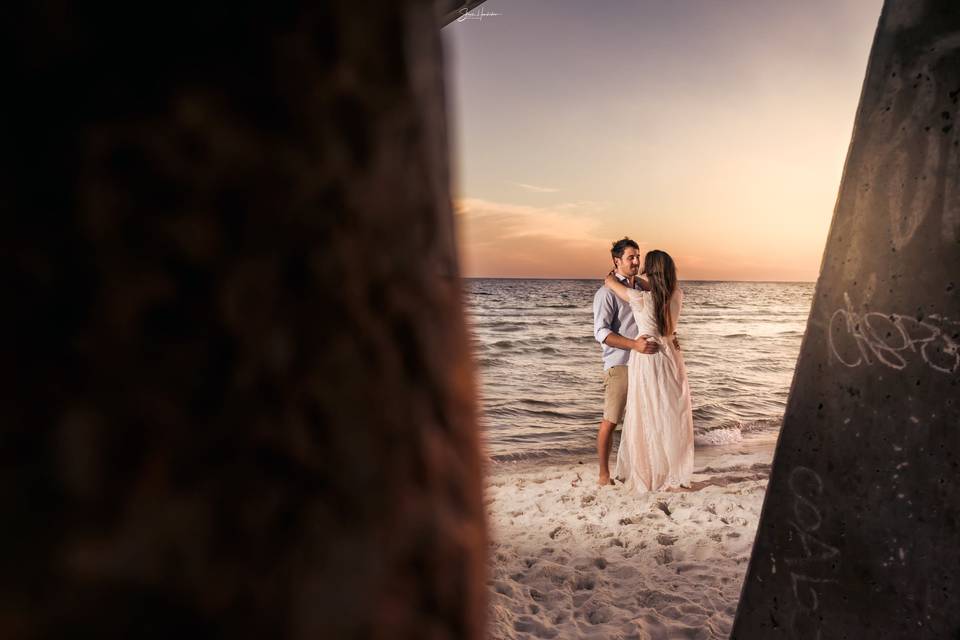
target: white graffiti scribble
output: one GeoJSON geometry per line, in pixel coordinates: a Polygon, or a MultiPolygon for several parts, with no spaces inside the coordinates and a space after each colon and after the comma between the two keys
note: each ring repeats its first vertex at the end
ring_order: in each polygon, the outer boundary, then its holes
{"type": "MultiPolygon", "coordinates": [[[[800,544],[801,554],[783,559],[790,569],[791,590],[799,610],[793,621],[794,631],[806,631],[798,627],[805,623],[816,623],[811,616],[820,609],[819,585],[837,582],[841,555],[839,549],[829,544],[816,535],[822,523],[822,515],[814,499],[823,493],[823,481],[815,471],[807,467],[797,466],[790,473],[789,486],[794,498],[793,507],[794,519],[788,522],[791,528],[791,540],[796,537],[800,544]]],[[[818,627],[814,638],[819,638],[821,633],[818,627]]]]}
{"type": "Polygon", "coordinates": [[[960,364],[960,346],[956,337],[960,334],[960,323],[939,315],[933,314],[923,318],[894,313],[874,312],[858,313],[853,310],[848,294],[844,292],[845,308],[838,309],[831,315],[827,330],[830,355],[841,364],[850,368],[863,366],[881,365],[897,370],[904,369],[911,360],[919,358],[933,370],[947,374],[956,373],[960,364]]]}

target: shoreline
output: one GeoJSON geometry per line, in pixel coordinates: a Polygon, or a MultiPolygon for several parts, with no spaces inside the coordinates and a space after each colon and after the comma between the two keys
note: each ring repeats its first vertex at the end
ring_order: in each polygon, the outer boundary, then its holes
{"type": "Polygon", "coordinates": [[[761,509],[776,440],[775,434],[746,435],[740,443],[696,448],[692,489],[636,494],[628,493],[621,484],[602,488],[596,483],[597,466],[592,456],[573,456],[560,459],[506,462],[489,465],[484,490],[490,532],[489,589],[490,638],[502,639],[553,638],[726,638],[730,632],[761,509]]]}

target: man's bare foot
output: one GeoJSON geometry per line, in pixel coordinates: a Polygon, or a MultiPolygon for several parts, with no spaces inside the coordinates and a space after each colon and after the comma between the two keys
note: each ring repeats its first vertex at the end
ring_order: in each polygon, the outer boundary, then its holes
{"type": "Polygon", "coordinates": [[[615,484],[614,480],[607,474],[600,474],[598,484],[602,486],[616,485],[615,484]]]}

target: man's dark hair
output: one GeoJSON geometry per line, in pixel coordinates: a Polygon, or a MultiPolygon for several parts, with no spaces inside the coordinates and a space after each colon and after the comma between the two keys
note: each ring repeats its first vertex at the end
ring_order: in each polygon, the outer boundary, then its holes
{"type": "Polygon", "coordinates": [[[639,247],[636,242],[628,237],[624,237],[624,238],[613,243],[611,250],[611,254],[614,259],[622,258],[623,253],[627,247],[631,247],[639,251],[639,247]]]}

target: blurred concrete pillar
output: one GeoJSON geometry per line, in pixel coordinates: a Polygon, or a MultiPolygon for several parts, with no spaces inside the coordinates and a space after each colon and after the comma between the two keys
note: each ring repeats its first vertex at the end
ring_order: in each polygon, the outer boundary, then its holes
{"type": "Polygon", "coordinates": [[[2,290],[6,298],[0,326],[3,402],[0,406],[0,638],[75,637],[171,638],[194,632],[213,638],[480,638],[484,608],[484,529],[472,375],[461,308],[450,204],[440,42],[432,1],[379,2],[340,1],[318,3],[103,5],[62,2],[21,3],[7,10],[1,29],[7,47],[0,181],[2,290]]]}
{"type": "Polygon", "coordinates": [[[960,633],[960,320],[960,110],[960,4],[954,0],[886,0],[874,43],[838,199],[774,462],[773,470],[733,632],[734,638],[954,638],[960,633]]]}

